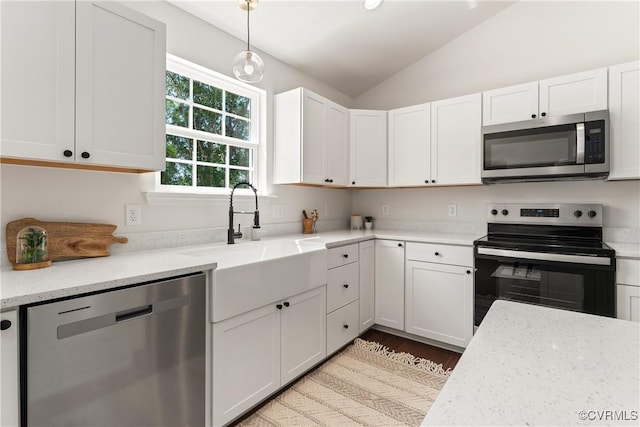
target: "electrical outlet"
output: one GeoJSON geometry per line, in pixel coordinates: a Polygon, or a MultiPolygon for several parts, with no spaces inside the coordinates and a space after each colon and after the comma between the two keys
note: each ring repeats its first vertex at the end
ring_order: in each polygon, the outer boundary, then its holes
{"type": "Polygon", "coordinates": [[[125,224],[128,226],[136,226],[141,225],[140,209],[140,205],[136,204],[126,204],[125,207],[125,224]]]}
{"type": "Polygon", "coordinates": [[[448,215],[451,216],[457,216],[457,205],[455,204],[449,204],[448,207],[448,215]]]}
{"type": "Polygon", "coordinates": [[[382,205],[382,215],[386,216],[389,215],[390,210],[389,205],[382,205]]]}
{"type": "Polygon", "coordinates": [[[272,208],[273,210],[273,214],[274,218],[282,218],[284,215],[284,208],[282,204],[274,204],[272,208]]]}

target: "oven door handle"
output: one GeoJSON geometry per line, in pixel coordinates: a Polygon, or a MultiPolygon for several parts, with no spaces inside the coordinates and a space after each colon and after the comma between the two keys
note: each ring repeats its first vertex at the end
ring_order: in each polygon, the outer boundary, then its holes
{"type": "Polygon", "coordinates": [[[483,255],[490,255],[514,258],[518,258],[524,260],[536,260],[549,261],[566,262],[596,265],[611,265],[611,259],[608,257],[604,257],[584,255],[576,255],[549,253],[529,252],[513,250],[500,249],[481,247],[477,247],[477,253],[483,255]]]}

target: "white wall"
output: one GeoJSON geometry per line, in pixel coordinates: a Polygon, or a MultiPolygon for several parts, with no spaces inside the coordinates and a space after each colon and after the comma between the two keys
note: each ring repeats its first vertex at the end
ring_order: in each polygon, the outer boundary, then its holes
{"type": "MultiPolygon", "coordinates": [[[[228,205],[224,202],[208,205],[191,205],[182,203],[171,205],[147,205],[142,192],[154,189],[154,174],[129,174],[9,165],[0,165],[1,201],[0,212],[1,226],[0,237],[4,245],[3,233],[7,222],[25,217],[33,217],[43,220],[111,223],[118,225],[117,234],[131,237],[139,233],[192,229],[226,228],[228,220],[228,205]],[[124,226],[124,206],[128,203],[142,204],[142,225],[135,227],[124,226]]],[[[163,1],[128,2],[127,5],[167,24],[167,48],[168,52],[231,76],[231,64],[235,55],[245,48],[245,41],[239,40],[163,1]]],[[[265,190],[277,197],[262,201],[260,222],[278,227],[301,225],[302,209],[319,209],[321,216],[318,229],[323,230],[323,221],[334,219],[334,225],[343,220],[345,225],[350,212],[351,200],[349,192],[315,188],[267,185],[265,190]],[[283,204],[285,217],[273,218],[271,204],[283,204]],[[324,206],[330,204],[330,217],[326,218],[324,206]]],[[[272,116],[273,94],[293,88],[303,86],[346,106],[350,106],[351,98],[301,73],[270,56],[260,52],[266,66],[265,78],[257,85],[267,91],[267,145],[269,158],[272,151],[272,116]]],[[[267,161],[268,183],[272,182],[272,161],[267,161]]],[[[246,215],[238,218],[244,225],[250,225],[252,218],[246,215]]]]}
{"type": "MultiPolygon", "coordinates": [[[[355,108],[390,109],[581,71],[640,59],[640,2],[632,2],[548,2],[526,1],[517,3],[353,100],[355,108]]],[[[640,225],[640,181],[622,182],[581,182],[507,184],[473,187],[453,187],[398,190],[356,191],[353,198],[353,210],[382,219],[404,221],[485,222],[485,204],[492,202],[524,201],[557,202],[589,202],[605,204],[605,226],[639,229],[640,225]],[[458,203],[458,217],[447,217],[448,203],[458,203]],[[381,204],[390,204],[390,215],[382,216],[381,204]]]]}

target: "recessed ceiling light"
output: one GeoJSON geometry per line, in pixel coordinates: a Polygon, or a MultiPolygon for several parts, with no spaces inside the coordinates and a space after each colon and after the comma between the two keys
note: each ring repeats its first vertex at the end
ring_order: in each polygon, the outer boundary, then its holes
{"type": "Polygon", "coordinates": [[[373,10],[377,8],[381,5],[383,0],[363,0],[362,3],[364,9],[369,10],[373,10]]]}

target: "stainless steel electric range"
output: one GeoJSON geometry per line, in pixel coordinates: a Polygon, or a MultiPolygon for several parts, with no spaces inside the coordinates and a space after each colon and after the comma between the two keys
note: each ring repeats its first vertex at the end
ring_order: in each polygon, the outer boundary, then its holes
{"type": "Polygon", "coordinates": [[[478,327],[495,299],[504,299],[611,317],[615,317],[615,251],[602,241],[603,207],[599,204],[540,204],[491,204],[487,205],[488,235],[474,242],[475,272],[474,325],[478,327]]]}

